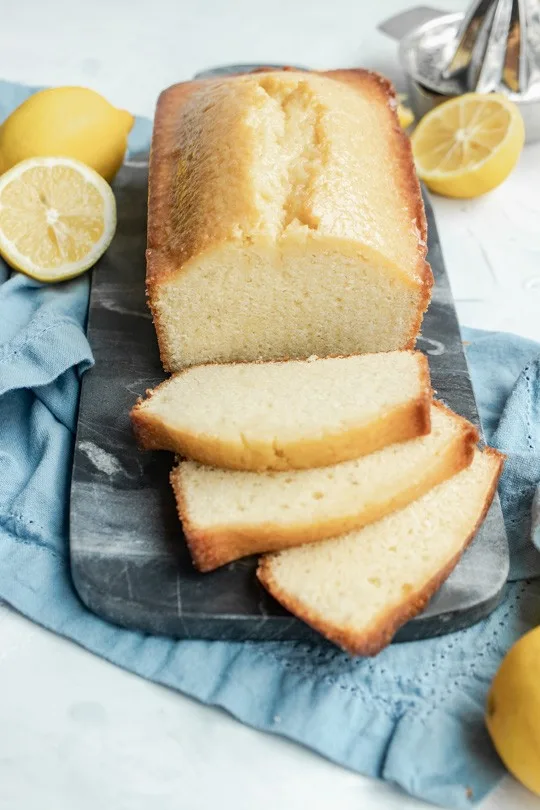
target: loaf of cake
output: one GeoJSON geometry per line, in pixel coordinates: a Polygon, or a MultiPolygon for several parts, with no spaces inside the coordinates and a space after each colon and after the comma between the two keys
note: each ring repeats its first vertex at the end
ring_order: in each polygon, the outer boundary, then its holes
{"type": "Polygon", "coordinates": [[[281,604],[344,649],[355,655],[374,655],[390,642],[397,629],[423,609],[428,601],[450,574],[482,521],[494,496],[504,457],[495,450],[488,448],[484,451],[477,450],[470,466],[404,508],[389,515],[378,522],[336,538],[267,555],[262,558],[258,571],[259,580],[281,604]]]}
{"type": "Polygon", "coordinates": [[[427,435],[388,446],[369,455],[329,467],[282,472],[261,473],[225,470],[198,464],[191,461],[181,461],[172,471],[171,480],[183,529],[195,566],[202,571],[208,571],[243,556],[293,547],[338,535],[363,526],[405,506],[471,463],[479,434],[474,425],[435,402],[431,410],[431,432],[427,435]]]}
{"type": "Polygon", "coordinates": [[[232,469],[255,470],[286,470],[324,466],[368,454],[387,445],[428,433],[430,429],[431,388],[427,359],[419,352],[403,351],[346,357],[255,363],[211,364],[188,368],[176,374],[152,391],[132,409],[131,420],[139,443],[143,448],[171,450],[205,464],[232,469]]]}
{"type": "Polygon", "coordinates": [[[201,363],[297,358],[387,351],[413,347],[430,297],[432,274],[426,259],[426,221],[408,139],[397,124],[395,93],[386,79],[366,70],[340,70],[323,73],[272,71],[178,84],[162,93],[157,108],[150,161],[147,290],[164,368],[173,371],[201,363]]]}

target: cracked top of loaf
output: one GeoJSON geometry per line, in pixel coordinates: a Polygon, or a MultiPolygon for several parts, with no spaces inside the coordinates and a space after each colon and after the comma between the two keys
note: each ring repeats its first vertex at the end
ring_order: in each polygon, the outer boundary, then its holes
{"type": "Polygon", "coordinates": [[[430,271],[426,261],[426,225],[423,205],[407,136],[400,129],[395,110],[395,94],[389,82],[377,74],[363,70],[340,70],[323,73],[272,71],[177,84],[162,93],[157,107],[150,167],[148,247],[148,282],[151,287],[188,268],[191,263],[221,245],[235,243],[242,247],[272,243],[285,250],[288,243],[313,244],[313,239],[335,247],[340,244],[415,285],[429,283],[430,271]]]}

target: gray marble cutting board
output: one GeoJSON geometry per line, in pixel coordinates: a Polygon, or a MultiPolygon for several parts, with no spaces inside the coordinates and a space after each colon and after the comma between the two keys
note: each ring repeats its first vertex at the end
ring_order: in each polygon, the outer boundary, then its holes
{"type": "MultiPolygon", "coordinates": [[[[168,480],[173,458],[169,453],[142,453],[135,447],[127,414],[138,396],[163,379],[153,326],[146,306],[144,289],[145,263],[147,173],[144,155],[140,162],[124,166],[117,180],[118,228],[113,244],[93,274],[88,330],[96,364],[83,380],[73,474],[71,500],[71,560],[73,580],[81,599],[91,610],[115,623],[140,630],[186,638],[253,640],[321,640],[313,630],[286,612],[260,587],[254,575],[257,560],[249,558],[202,576],[193,569],[182,534],[168,480]]],[[[481,529],[460,563],[422,615],[409,622],[399,633],[398,640],[418,639],[460,629],[487,615],[498,603],[508,572],[508,549],[500,505],[496,498],[481,529]]],[[[429,257],[436,279],[433,300],[425,320],[419,348],[428,353],[434,387],[449,406],[478,424],[477,412],[432,210],[426,201],[429,224],[429,257]]]]}

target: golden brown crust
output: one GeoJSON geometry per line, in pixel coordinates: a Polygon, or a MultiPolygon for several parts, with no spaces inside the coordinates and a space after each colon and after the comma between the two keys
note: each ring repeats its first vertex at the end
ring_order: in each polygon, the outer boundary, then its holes
{"type": "Polygon", "coordinates": [[[460,432],[449,446],[445,454],[437,459],[438,465],[420,481],[415,481],[400,493],[384,502],[373,504],[361,512],[314,523],[302,523],[286,526],[269,523],[265,524],[216,527],[207,530],[201,529],[191,519],[180,472],[176,469],[171,472],[170,480],[175,495],[178,512],[194,564],[200,571],[207,572],[245,556],[272,551],[278,551],[340,535],[378,520],[390,513],[400,509],[468,466],[472,461],[478,433],[474,426],[461,417],[457,417],[462,423],[460,432]]]}
{"type": "Polygon", "coordinates": [[[147,281],[151,282],[156,278],[168,274],[170,268],[165,256],[161,262],[159,256],[153,255],[156,249],[165,250],[169,242],[169,226],[172,206],[171,187],[175,173],[174,169],[179,156],[174,147],[179,116],[183,106],[192,95],[207,85],[210,80],[178,83],[160,93],[156,109],[149,165],[149,197],[147,235],[147,281]]]}
{"type": "Polygon", "coordinates": [[[488,447],[483,452],[492,457],[494,461],[492,482],[484,503],[482,511],[474,527],[458,553],[417,592],[409,596],[400,603],[377,617],[370,627],[359,633],[353,630],[330,624],[303,604],[283,591],[273,578],[269,559],[262,557],[257,572],[257,577],[263,585],[285,608],[333,642],[352,655],[374,656],[390,643],[398,629],[415,616],[419,614],[454,569],[482,523],[493,499],[504,462],[505,456],[497,450],[488,447]]]}
{"type": "Polygon", "coordinates": [[[453,417],[453,419],[459,421],[462,430],[475,445],[477,444],[480,438],[480,435],[478,430],[469,420],[453,411],[440,400],[433,400],[432,405],[438,409],[453,417]]]}
{"type": "Polygon", "coordinates": [[[423,309],[419,312],[414,334],[411,334],[410,343],[403,348],[413,348],[419,330],[423,315],[429,304],[433,282],[433,276],[430,265],[426,260],[427,250],[427,224],[419,180],[415,168],[410,139],[399,123],[397,112],[397,99],[394,86],[387,78],[375,72],[362,69],[338,69],[321,74],[361,88],[371,87],[388,109],[390,125],[396,136],[396,147],[395,154],[399,167],[399,184],[402,188],[404,201],[407,206],[411,220],[415,224],[419,234],[419,242],[417,272],[422,281],[423,291],[422,299],[423,309]]]}
{"type": "MultiPolygon", "coordinates": [[[[427,434],[430,430],[431,386],[427,359],[418,353],[420,368],[421,390],[417,398],[394,408],[375,419],[357,426],[352,426],[338,434],[328,434],[311,440],[305,439],[293,442],[240,441],[233,443],[224,441],[215,436],[192,434],[167,425],[144,407],[145,401],[140,399],[129,414],[139,447],[149,450],[169,450],[206,465],[230,469],[256,471],[276,470],[280,471],[328,466],[369,454],[388,445],[427,434]]],[[[156,390],[147,392],[147,399],[151,398],[156,390]]],[[[169,379],[158,387],[169,385],[169,379]]]]}
{"type": "MultiPolygon", "coordinates": [[[[162,323],[157,299],[160,284],[183,267],[191,259],[203,253],[210,247],[228,239],[230,223],[218,216],[212,218],[210,205],[200,205],[196,227],[185,228],[175,224],[175,185],[180,163],[178,140],[180,121],[191,99],[202,91],[207,92],[209,88],[216,92],[227,83],[234,82],[234,77],[218,77],[174,85],[162,93],[157,105],[150,163],[147,268],[147,293],[157,333],[163,365],[166,370],[170,368],[166,331],[162,323]]],[[[390,146],[393,151],[395,178],[401,193],[400,204],[406,207],[419,235],[416,271],[420,295],[417,314],[404,348],[413,348],[424,313],[429,303],[433,278],[429,265],[426,261],[426,219],[419,185],[414,168],[409,138],[402,130],[397,119],[395,93],[390,82],[378,74],[360,69],[321,72],[317,74],[348,85],[379,101],[382,109],[387,110],[389,131],[393,133],[390,146]]],[[[248,194],[233,194],[226,208],[231,223],[237,214],[239,223],[257,219],[257,211],[252,211],[248,194]]],[[[223,185],[226,189],[235,186],[234,165],[224,159],[220,170],[225,173],[223,185]]],[[[193,192],[189,187],[186,191],[186,205],[190,200],[193,192]]]]}
{"type": "Polygon", "coordinates": [[[397,407],[371,421],[338,434],[327,434],[320,438],[284,443],[250,442],[239,443],[225,442],[213,436],[196,435],[174,428],[168,428],[158,419],[136,405],[131,413],[132,424],[139,445],[144,449],[160,449],[173,451],[185,457],[206,465],[227,469],[260,472],[270,470],[281,471],[329,466],[369,454],[386,446],[427,434],[430,430],[429,407],[430,393],[397,407]]]}

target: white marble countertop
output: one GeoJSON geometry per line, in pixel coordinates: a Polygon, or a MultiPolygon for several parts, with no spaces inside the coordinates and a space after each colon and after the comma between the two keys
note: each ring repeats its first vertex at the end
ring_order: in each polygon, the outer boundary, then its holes
{"type": "MultiPolygon", "coordinates": [[[[205,708],[176,693],[128,674],[38,627],[0,603],[0,810],[153,810],[268,809],[411,810],[426,807],[386,785],[355,775],[293,744],[246,728],[219,710],[205,708]]],[[[229,63],[258,62],[296,63],[316,67],[363,65],[379,69],[400,82],[395,43],[375,31],[376,23],[415,3],[411,0],[278,0],[265,4],[244,0],[123,0],[25,0],[0,0],[1,39],[0,78],[36,84],[83,84],[99,90],[114,103],[151,116],[158,91],[206,67],[229,63]]],[[[526,148],[517,170],[503,186],[484,199],[468,202],[434,199],[440,234],[461,320],[466,325],[514,331],[540,340],[540,144],[526,148]]],[[[482,810],[538,808],[539,801],[508,777],[482,805],[482,810]]],[[[431,1],[431,5],[453,11],[466,5],[459,0],[431,1]]]]}

